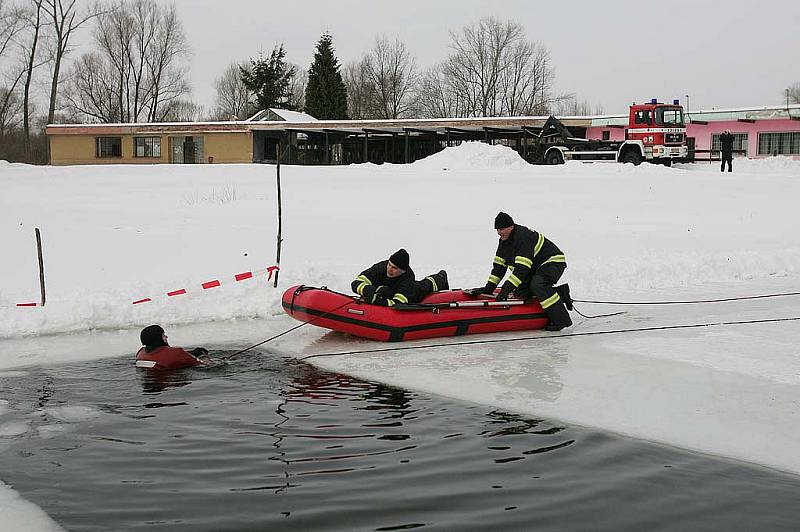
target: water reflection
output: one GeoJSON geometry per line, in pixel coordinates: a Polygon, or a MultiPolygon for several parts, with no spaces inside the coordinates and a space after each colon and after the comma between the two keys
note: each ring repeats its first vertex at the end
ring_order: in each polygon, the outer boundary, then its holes
{"type": "Polygon", "coordinates": [[[504,364],[493,364],[492,378],[505,388],[513,387],[513,395],[517,396],[522,395],[526,396],[532,401],[540,401],[553,402],[557,401],[563,389],[563,381],[560,374],[561,368],[567,364],[569,358],[568,354],[569,344],[565,342],[542,340],[533,351],[529,346],[517,345],[509,345],[507,350],[504,354],[504,364]]]}

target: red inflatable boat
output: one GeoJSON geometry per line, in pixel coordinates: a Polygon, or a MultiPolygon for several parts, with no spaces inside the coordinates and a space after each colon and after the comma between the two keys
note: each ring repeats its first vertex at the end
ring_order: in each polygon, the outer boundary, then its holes
{"type": "Polygon", "coordinates": [[[291,287],[283,294],[282,305],[287,314],[300,321],[326,328],[380,341],[398,341],[479,333],[541,329],[547,325],[548,319],[538,301],[511,300],[504,302],[476,298],[458,290],[437,292],[426,297],[421,303],[391,307],[368,305],[355,297],[327,289],[300,285],[291,287]]]}

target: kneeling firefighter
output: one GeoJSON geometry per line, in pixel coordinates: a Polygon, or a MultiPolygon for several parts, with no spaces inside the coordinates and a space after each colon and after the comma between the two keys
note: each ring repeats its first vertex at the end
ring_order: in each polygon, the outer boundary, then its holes
{"type": "Polygon", "coordinates": [[[573,324],[567,309],[567,305],[571,306],[568,285],[553,288],[566,269],[566,260],[562,251],[551,241],[538,232],[521,225],[515,224],[510,215],[500,212],[495,219],[494,226],[500,238],[489,279],[484,287],[468,290],[472,295],[492,294],[508,270],[510,274],[496,297],[496,301],[505,301],[512,292],[522,297],[532,295],[538,299],[550,322],[545,328],[549,331],[558,331],[573,324]]]}

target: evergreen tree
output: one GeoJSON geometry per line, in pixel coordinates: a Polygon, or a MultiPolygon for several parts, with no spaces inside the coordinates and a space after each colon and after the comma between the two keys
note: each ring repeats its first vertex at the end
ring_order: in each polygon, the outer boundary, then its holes
{"type": "Polygon", "coordinates": [[[251,59],[249,67],[240,67],[241,78],[248,90],[255,94],[259,109],[265,109],[270,107],[294,110],[289,94],[292,79],[296,70],[285,63],[285,51],[282,45],[275,47],[268,58],[261,56],[256,60],[251,59]]]}
{"type": "Polygon", "coordinates": [[[306,107],[306,112],[318,119],[347,119],[347,94],[340,70],[340,65],[334,54],[331,34],[324,33],[317,44],[314,60],[309,70],[305,101],[306,107]]]}

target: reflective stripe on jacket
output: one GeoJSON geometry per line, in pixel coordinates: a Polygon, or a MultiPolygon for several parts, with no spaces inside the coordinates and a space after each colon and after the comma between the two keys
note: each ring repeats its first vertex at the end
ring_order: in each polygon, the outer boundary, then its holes
{"type": "Polygon", "coordinates": [[[410,268],[398,277],[388,278],[386,271],[388,260],[384,260],[361,272],[351,284],[351,289],[368,303],[384,306],[392,306],[398,303],[408,303],[413,302],[415,282],[414,272],[410,268]],[[380,286],[385,286],[389,290],[381,290],[381,294],[376,293],[380,286]]]}
{"type": "Polygon", "coordinates": [[[490,285],[498,285],[508,270],[510,274],[506,282],[513,289],[527,283],[538,268],[547,263],[566,263],[565,255],[554,243],[546,238],[540,233],[520,225],[515,225],[511,234],[507,240],[500,240],[493,262],[493,267],[487,282],[490,285]]]}

